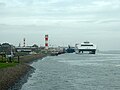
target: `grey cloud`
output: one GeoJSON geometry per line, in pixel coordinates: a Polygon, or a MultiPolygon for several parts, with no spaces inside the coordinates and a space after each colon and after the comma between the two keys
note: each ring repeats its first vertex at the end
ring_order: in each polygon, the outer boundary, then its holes
{"type": "Polygon", "coordinates": [[[79,20],[75,22],[79,23],[94,23],[98,21],[96,20],[79,20]]]}
{"type": "Polygon", "coordinates": [[[5,7],[7,5],[5,3],[1,2],[0,3],[0,7],[5,7]]]}
{"type": "MultiPolygon", "coordinates": [[[[71,16],[76,17],[76,15],[78,15],[82,17],[85,15],[89,14],[90,15],[95,15],[103,17],[100,15],[102,14],[104,15],[109,12],[109,14],[113,14],[112,12],[118,13],[117,12],[119,11],[115,9],[109,9],[111,8],[115,8],[112,6],[115,6],[116,2],[115,4],[108,7],[104,6],[101,7],[93,4],[92,3],[96,1],[100,1],[98,0],[83,0],[85,1],[81,0],[59,0],[61,1],[55,0],[50,0],[52,1],[46,0],[12,0],[11,2],[11,6],[8,5],[8,7],[8,8],[3,10],[1,15],[4,16],[19,16],[17,17],[24,16],[46,16],[44,17],[51,16],[57,16],[55,17],[62,16],[71,16]],[[14,4],[12,5],[16,7],[15,8],[11,8],[12,4],[14,4]]],[[[10,1],[6,0],[4,1],[8,1],[8,4],[9,4],[10,1]]],[[[111,0],[110,1],[111,3],[111,0]]]]}
{"type": "Polygon", "coordinates": [[[114,19],[112,20],[103,20],[99,22],[102,23],[115,23],[120,22],[119,18],[118,20],[114,19]]]}

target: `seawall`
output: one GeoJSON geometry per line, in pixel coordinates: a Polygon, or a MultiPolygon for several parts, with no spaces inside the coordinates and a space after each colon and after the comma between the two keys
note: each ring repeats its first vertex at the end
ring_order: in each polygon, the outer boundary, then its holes
{"type": "Polygon", "coordinates": [[[19,82],[22,77],[23,77],[31,71],[32,71],[35,69],[28,64],[31,63],[36,60],[39,59],[43,59],[41,58],[45,57],[45,55],[39,54],[36,55],[29,55],[20,57],[20,63],[13,67],[11,67],[0,69],[0,90],[7,90],[14,86],[15,84],[19,82]]]}

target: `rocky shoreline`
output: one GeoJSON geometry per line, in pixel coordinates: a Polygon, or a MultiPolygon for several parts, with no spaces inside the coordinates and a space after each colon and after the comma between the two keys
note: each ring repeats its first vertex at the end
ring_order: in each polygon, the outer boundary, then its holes
{"type": "MultiPolygon", "coordinates": [[[[39,59],[43,59],[41,58],[45,57],[45,55],[39,54],[35,55],[29,55],[20,57],[20,63],[13,67],[11,67],[0,69],[0,90],[11,90],[12,87],[16,85],[15,84],[19,82],[21,79],[21,78],[30,73],[34,71],[34,68],[29,65],[29,63],[31,63],[36,60],[39,59]]],[[[13,89],[16,90],[18,89],[13,89]]]]}

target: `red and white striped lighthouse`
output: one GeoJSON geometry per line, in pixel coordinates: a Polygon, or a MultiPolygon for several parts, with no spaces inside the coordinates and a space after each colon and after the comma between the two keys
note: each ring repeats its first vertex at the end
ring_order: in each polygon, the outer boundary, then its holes
{"type": "Polygon", "coordinates": [[[45,49],[48,49],[48,35],[45,35],[45,49]]]}

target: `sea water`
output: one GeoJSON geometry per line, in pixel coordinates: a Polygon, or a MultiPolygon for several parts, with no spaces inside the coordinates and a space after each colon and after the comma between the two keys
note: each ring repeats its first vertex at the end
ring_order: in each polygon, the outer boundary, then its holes
{"type": "Polygon", "coordinates": [[[74,54],[65,54],[57,56],[49,56],[37,61],[33,63],[30,65],[36,69],[34,73],[31,74],[31,77],[29,77],[27,82],[22,86],[21,90],[120,90],[120,54],[106,54],[100,53],[93,55],[95,54],[78,54],[72,53],[74,54]]]}

